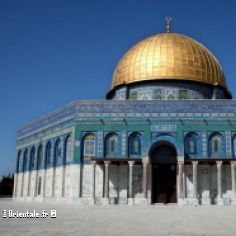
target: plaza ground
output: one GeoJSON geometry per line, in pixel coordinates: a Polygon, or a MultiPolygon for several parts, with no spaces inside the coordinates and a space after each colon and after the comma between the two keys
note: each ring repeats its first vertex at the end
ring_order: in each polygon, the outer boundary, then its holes
{"type": "Polygon", "coordinates": [[[0,199],[0,208],[1,212],[0,223],[0,235],[77,235],[100,236],[104,235],[109,236],[113,235],[118,236],[128,235],[137,236],[142,235],[147,236],[151,235],[170,236],[174,235],[183,236],[205,236],[209,235],[220,236],[229,235],[236,236],[236,206],[185,206],[181,207],[177,206],[152,206],[154,205],[140,206],[115,205],[107,206],[82,206],[74,203],[70,204],[23,202],[19,202],[0,199]],[[16,218],[8,218],[8,211],[12,210],[15,212],[33,212],[33,210],[41,214],[44,210],[49,213],[56,208],[57,218],[52,218],[49,217],[36,219],[16,218]],[[3,218],[3,210],[7,210],[7,218],[3,218]]]}

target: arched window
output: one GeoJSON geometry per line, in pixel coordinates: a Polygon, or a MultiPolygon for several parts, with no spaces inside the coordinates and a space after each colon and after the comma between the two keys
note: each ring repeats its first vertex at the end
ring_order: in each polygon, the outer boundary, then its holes
{"type": "Polygon", "coordinates": [[[84,146],[83,148],[84,152],[84,156],[95,156],[95,136],[92,134],[87,134],[84,139],[84,146]]]}
{"type": "Polygon", "coordinates": [[[27,171],[28,165],[28,149],[25,149],[24,153],[23,164],[23,172],[27,171]]]}
{"type": "Polygon", "coordinates": [[[210,155],[211,156],[215,156],[219,155],[222,151],[222,139],[220,134],[213,134],[210,139],[209,147],[210,155]]]}
{"type": "Polygon", "coordinates": [[[189,154],[197,154],[197,140],[198,138],[196,134],[191,133],[187,135],[185,139],[185,143],[186,153],[189,154]]]}
{"type": "Polygon", "coordinates": [[[141,155],[141,135],[137,133],[133,134],[132,134],[129,139],[129,156],[134,156],[141,155]]]}
{"type": "Polygon", "coordinates": [[[233,148],[234,158],[236,155],[236,134],[233,139],[233,148]]]}
{"type": "Polygon", "coordinates": [[[43,146],[41,143],[40,146],[38,148],[37,159],[37,163],[38,169],[42,169],[44,167],[43,162],[43,146]]]}
{"type": "Polygon", "coordinates": [[[105,150],[105,156],[108,157],[117,157],[118,155],[118,136],[115,134],[109,134],[106,139],[105,150]]]}
{"type": "Polygon", "coordinates": [[[55,158],[56,164],[57,164],[61,163],[62,158],[61,154],[62,150],[62,143],[60,139],[57,139],[56,143],[55,144],[55,158]]]}
{"type": "Polygon", "coordinates": [[[52,163],[52,152],[51,154],[52,145],[50,141],[49,141],[46,146],[46,162],[45,162],[47,166],[50,166],[52,163]]]}
{"type": "Polygon", "coordinates": [[[30,153],[30,159],[29,166],[29,170],[33,170],[35,167],[35,147],[33,146],[30,153]]]}
{"type": "Polygon", "coordinates": [[[69,135],[66,137],[65,144],[65,161],[66,163],[70,163],[72,160],[72,140],[71,135],[69,135]]]}

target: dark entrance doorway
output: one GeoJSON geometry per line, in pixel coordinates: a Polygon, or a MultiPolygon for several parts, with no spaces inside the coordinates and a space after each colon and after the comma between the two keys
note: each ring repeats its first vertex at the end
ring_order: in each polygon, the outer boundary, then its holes
{"type": "Polygon", "coordinates": [[[162,203],[166,204],[171,203],[177,203],[176,184],[176,166],[177,162],[176,157],[176,151],[173,145],[167,142],[159,142],[152,148],[151,152],[152,174],[152,203],[162,203]]]}

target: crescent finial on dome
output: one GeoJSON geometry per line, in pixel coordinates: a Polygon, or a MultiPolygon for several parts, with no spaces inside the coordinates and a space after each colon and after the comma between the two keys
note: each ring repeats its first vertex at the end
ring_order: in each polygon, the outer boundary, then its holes
{"type": "Polygon", "coordinates": [[[171,31],[171,27],[170,23],[172,19],[170,16],[166,16],[165,18],[166,22],[166,33],[170,33],[171,31]]]}

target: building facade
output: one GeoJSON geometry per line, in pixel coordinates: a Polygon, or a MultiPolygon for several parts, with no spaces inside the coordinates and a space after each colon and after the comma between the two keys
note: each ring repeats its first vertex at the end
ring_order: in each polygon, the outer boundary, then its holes
{"type": "Polygon", "coordinates": [[[114,71],[111,90],[107,93],[106,100],[96,101],[74,101],[20,129],[17,135],[17,156],[14,189],[14,198],[24,200],[77,202],[83,204],[159,204],[176,203],[181,205],[204,204],[233,204],[235,200],[236,120],[236,102],[232,99],[227,87],[222,68],[217,60],[208,49],[198,42],[182,34],[171,33],[167,24],[167,32],[151,36],[137,43],[122,57],[114,71]]]}

